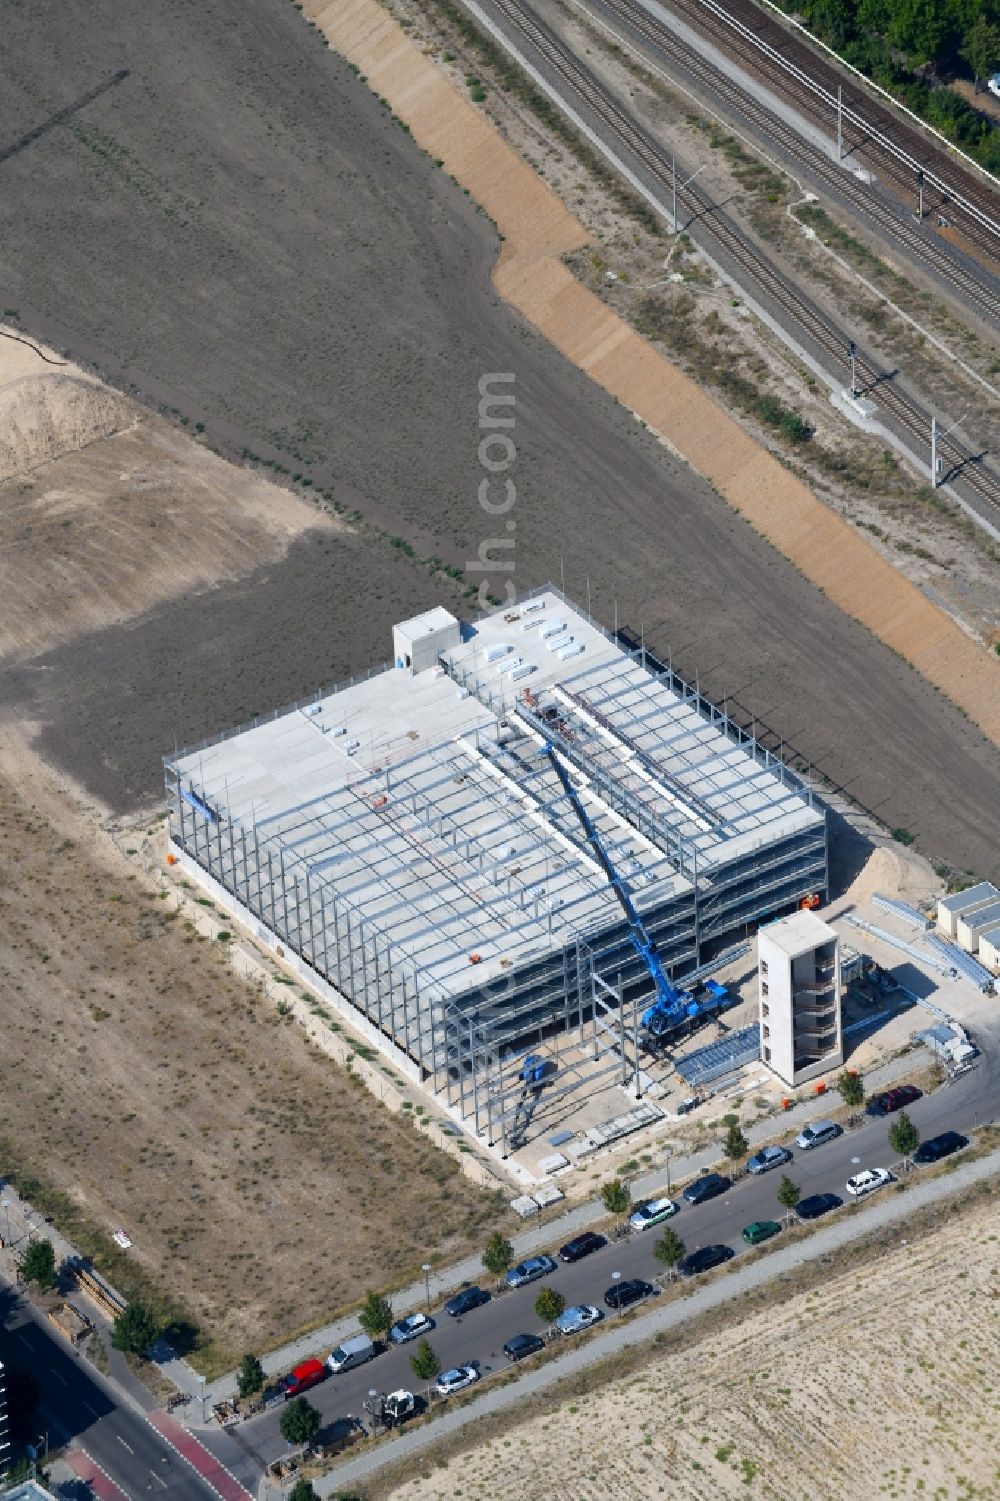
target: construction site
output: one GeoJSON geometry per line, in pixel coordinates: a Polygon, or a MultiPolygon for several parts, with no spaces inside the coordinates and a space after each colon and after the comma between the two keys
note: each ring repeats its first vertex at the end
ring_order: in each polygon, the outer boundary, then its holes
{"type": "Polygon", "coordinates": [[[641,1090],[642,1057],[672,1043],[725,1003],[722,986],[696,997],[696,983],[734,955],[760,923],[826,892],[827,818],[810,787],[671,670],[602,628],[551,587],[467,624],[440,608],[394,627],[392,661],[316,699],[164,759],[172,856],[368,1039],[457,1119],[505,1155],[522,1141],[543,1088],[548,1101],[607,1075],[641,1090]]]}

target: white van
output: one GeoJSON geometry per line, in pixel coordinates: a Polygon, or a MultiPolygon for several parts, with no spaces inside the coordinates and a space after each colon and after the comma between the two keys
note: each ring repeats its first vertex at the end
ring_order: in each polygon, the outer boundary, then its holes
{"type": "Polygon", "coordinates": [[[352,1369],[372,1359],[376,1353],[376,1348],[372,1340],[366,1335],[360,1334],[345,1341],[333,1350],[327,1359],[326,1364],[333,1373],[341,1373],[352,1369]]]}
{"type": "Polygon", "coordinates": [[[824,1120],[808,1125],[796,1139],[796,1146],[801,1150],[808,1150],[833,1139],[841,1134],[841,1128],[830,1120],[824,1120]]]}

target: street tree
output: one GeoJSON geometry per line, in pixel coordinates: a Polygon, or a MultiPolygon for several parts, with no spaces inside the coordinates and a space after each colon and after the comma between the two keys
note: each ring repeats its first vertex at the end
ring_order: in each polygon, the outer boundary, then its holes
{"type": "Polygon", "coordinates": [[[300,1396],[287,1403],[281,1414],[279,1425],[281,1436],[288,1444],[297,1446],[309,1444],[319,1431],[321,1420],[320,1412],[309,1403],[305,1397],[300,1396]]]}
{"type": "Polygon", "coordinates": [[[860,1107],[864,1100],[864,1085],[860,1074],[855,1070],[844,1069],[836,1078],[835,1085],[845,1104],[853,1109],[860,1107]]]}
{"type": "Polygon", "coordinates": [[[414,1374],[419,1380],[430,1381],[441,1371],[441,1364],[439,1358],[428,1340],[424,1338],[419,1343],[415,1352],[410,1358],[410,1363],[414,1374]]]}
{"type": "Polygon", "coordinates": [[[673,1229],[668,1227],[653,1247],[655,1258],[671,1271],[675,1271],[685,1254],[685,1244],[673,1229]]]}
{"type": "Polygon", "coordinates": [[[777,1197],[780,1204],[788,1211],[794,1210],[801,1198],[801,1188],[786,1175],[783,1175],[777,1191],[777,1197]]]}
{"type": "Polygon", "coordinates": [[[116,1349],[142,1357],[158,1339],[161,1331],[157,1320],[145,1304],[135,1301],[129,1303],[113,1325],[112,1343],[116,1349]]]}
{"type": "Polygon", "coordinates": [[[293,1486],[288,1495],[288,1501],[319,1501],[312,1482],[301,1477],[293,1486]]]}
{"type": "Polygon", "coordinates": [[[264,1385],[265,1375],[261,1362],[255,1354],[246,1354],[242,1359],[237,1374],[237,1384],[239,1396],[244,1398],[261,1391],[264,1385]]]}
{"type": "Polygon", "coordinates": [[[553,1288],[547,1287],[540,1291],[535,1301],[535,1313],[544,1325],[551,1325],[559,1318],[566,1306],[566,1301],[564,1296],[553,1288]]]}
{"type": "Polygon", "coordinates": [[[54,1286],[56,1281],[55,1252],[51,1242],[46,1239],[33,1239],[28,1246],[24,1256],[21,1270],[25,1279],[36,1283],[40,1288],[45,1289],[54,1286]]]}
{"type": "Polygon", "coordinates": [[[978,93],[981,80],[990,76],[1000,65],[1000,27],[981,9],[965,34],[964,44],[959,51],[974,73],[974,92],[978,93]]]}
{"type": "Polygon", "coordinates": [[[482,1254],[482,1264],[488,1271],[497,1276],[501,1276],[509,1270],[514,1261],[514,1251],[512,1243],[499,1231],[495,1231],[490,1235],[482,1254]]]}
{"type": "Polygon", "coordinates": [[[742,1130],[738,1119],[729,1124],[726,1138],[723,1144],[723,1151],[727,1158],[734,1161],[741,1159],[747,1155],[749,1150],[749,1143],[742,1130]]]}
{"type": "Polygon", "coordinates": [[[900,1110],[894,1121],[889,1128],[888,1137],[891,1149],[900,1157],[909,1157],[913,1154],[920,1142],[920,1133],[909,1117],[905,1110],[900,1110]]]}
{"type": "Polygon", "coordinates": [[[601,1199],[607,1212],[613,1215],[620,1221],[630,1210],[632,1203],[632,1195],[629,1185],[618,1177],[603,1184],[600,1190],[601,1199]]]}
{"type": "Polygon", "coordinates": [[[362,1329],[370,1338],[374,1339],[386,1336],[393,1322],[393,1312],[390,1300],[383,1295],[369,1290],[359,1314],[359,1323],[362,1329]]]}

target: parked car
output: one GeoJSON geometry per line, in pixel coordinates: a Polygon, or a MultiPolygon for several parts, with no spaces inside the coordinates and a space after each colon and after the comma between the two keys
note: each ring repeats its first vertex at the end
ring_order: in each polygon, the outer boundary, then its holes
{"type": "Polygon", "coordinates": [[[677,1269],[682,1276],[698,1275],[733,1258],[736,1253],[729,1246],[718,1244],[703,1247],[690,1253],[679,1262],[677,1269]]]}
{"type": "Polygon", "coordinates": [[[547,1255],[542,1255],[529,1258],[507,1272],[505,1280],[511,1288],[521,1287],[557,1269],[557,1263],[547,1255]]]}
{"type": "Polygon", "coordinates": [[[854,1197],[863,1197],[883,1187],[892,1181],[892,1175],[888,1170],[881,1168],[863,1170],[849,1179],[846,1184],[846,1191],[854,1197]]]}
{"type": "Polygon", "coordinates": [[[841,1134],[841,1127],[828,1120],[824,1120],[808,1125],[796,1139],[796,1146],[802,1150],[808,1150],[834,1139],[841,1134]]]}
{"type": "Polygon", "coordinates": [[[453,1394],[469,1387],[480,1379],[480,1373],[474,1365],[463,1365],[448,1370],[440,1374],[435,1383],[435,1390],[443,1397],[453,1394]]]}
{"type": "Polygon", "coordinates": [[[360,1334],[346,1340],[334,1349],[327,1358],[327,1365],[334,1374],[342,1373],[355,1368],[373,1358],[377,1352],[375,1345],[369,1336],[360,1334]]]}
{"type": "Polygon", "coordinates": [[[780,1232],[780,1224],[774,1220],[753,1221],[742,1230],[742,1238],[750,1245],[758,1245],[780,1232]]]}
{"type": "Polygon", "coordinates": [[[603,1247],[607,1243],[605,1237],[593,1232],[586,1232],[572,1239],[560,1248],[558,1254],[561,1260],[565,1262],[575,1262],[603,1247]]]}
{"type": "Polygon", "coordinates": [[[883,1116],[905,1107],[922,1097],[922,1092],[916,1085],[906,1084],[889,1090],[872,1097],[866,1105],[866,1113],[871,1116],[883,1116]]]}
{"type": "Polygon", "coordinates": [[[605,1291],[604,1302],[610,1308],[622,1310],[648,1298],[656,1295],[657,1289],[651,1284],[641,1279],[628,1279],[614,1284],[605,1291]]]}
{"type": "Polygon", "coordinates": [[[503,1345],[503,1352],[509,1361],[514,1362],[518,1361],[542,1350],[545,1346],[544,1340],[537,1335],[526,1333],[522,1333],[514,1336],[503,1345]]]}
{"type": "Polygon", "coordinates": [[[477,1286],[473,1286],[463,1290],[445,1303],[444,1310],[449,1316],[456,1317],[463,1315],[490,1301],[491,1294],[477,1286]]]}
{"type": "Polygon", "coordinates": [[[969,1145],[969,1139],[953,1131],[947,1131],[922,1143],[913,1155],[913,1162],[923,1164],[933,1163],[969,1145]]]}
{"type": "Polygon", "coordinates": [[[391,1342],[399,1344],[408,1342],[416,1338],[426,1336],[435,1326],[434,1320],[423,1313],[415,1313],[396,1322],[389,1330],[389,1338],[391,1342]]]}
{"type": "Polygon", "coordinates": [[[843,1201],[834,1193],[821,1193],[809,1196],[799,1201],[795,1209],[801,1219],[808,1220],[817,1218],[841,1206],[843,1201]]]}
{"type": "Polygon", "coordinates": [[[556,1326],[561,1334],[568,1335],[585,1330],[601,1320],[603,1316],[600,1309],[592,1305],[575,1305],[566,1309],[556,1320],[556,1326]]]}
{"type": "Polygon", "coordinates": [[[712,1172],[704,1175],[685,1187],[682,1192],[685,1199],[691,1204],[699,1204],[720,1194],[731,1187],[731,1183],[729,1179],[717,1173],[712,1172]]]}
{"type": "Polygon", "coordinates": [[[297,1396],[324,1380],[328,1373],[327,1368],[322,1361],[315,1359],[308,1359],[295,1367],[279,1384],[286,1400],[297,1396]]]}
{"type": "Polygon", "coordinates": [[[761,1174],[783,1165],[792,1159],[792,1153],[789,1149],[779,1146],[769,1146],[762,1149],[748,1159],[747,1166],[747,1171],[752,1174],[761,1174]]]}
{"type": "Polygon", "coordinates": [[[639,1202],[628,1219],[632,1231],[641,1231],[659,1224],[668,1219],[678,1212],[679,1206],[668,1197],[639,1202]]]}

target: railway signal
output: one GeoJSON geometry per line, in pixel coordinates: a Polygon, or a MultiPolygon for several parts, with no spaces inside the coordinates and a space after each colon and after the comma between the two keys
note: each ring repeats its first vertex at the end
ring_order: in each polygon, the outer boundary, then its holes
{"type": "Polygon", "coordinates": [[[916,173],[918,193],[918,208],[917,219],[921,224],[924,214],[923,200],[924,182],[924,170],[918,168],[916,173]]]}
{"type": "Polygon", "coordinates": [[[949,436],[965,420],[966,413],[948,429],[943,434],[938,434],[936,418],[932,415],[931,420],[931,487],[935,489],[939,486],[942,462],[938,454],[938,444],[940,440],[949,436]]]}
{"type": "Polygon", "coordinates": [[[849,354],[851,365],[851,382],[850,393],[852,398],[856,399],[858,395],[856,379],[856,368],[857,346],[855,340],[849,341],[849,354]]]}

